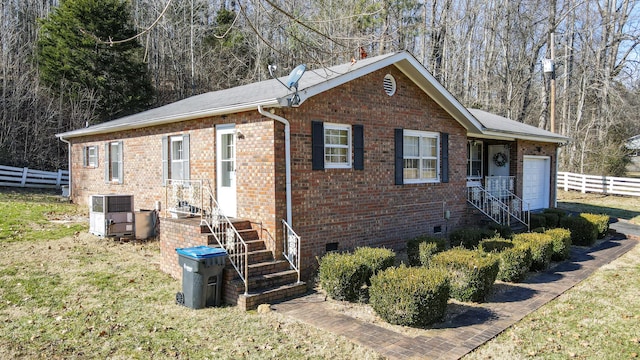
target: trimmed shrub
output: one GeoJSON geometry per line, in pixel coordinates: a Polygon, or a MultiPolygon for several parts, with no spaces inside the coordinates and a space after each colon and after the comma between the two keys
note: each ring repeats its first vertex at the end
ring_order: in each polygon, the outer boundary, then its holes
{"type": "Polygon", "coordinates": [[[508,282],[518,282],[523,280],[526,276],[532,264],[532,259],[530,246],[527,244],[519,244],[515,246],[505,249],[499,253],[500,261],[497,279],[508,282]]]}
{"type": "Polygon", "coordinates": [[[490,292],[499,270],[499,262],[498,257],[492,254],[486,254],[476,251],[460,248],[456,248],[436,254],[431,260],[431,267],[441,267],[445,268],[449,271],[451,290],[451,297],[461,301],[465,301],[482,302],[490,292]]]}
{"type": "Polygon", "coordinates": [[[545,215],[537,213],[533,213],[531,214],[530,215],[530,228],[545,228],[547,227],[545,215]]]}
{"type": "Polygon", "coordinates": [[[593,224],[596,229],[597,233],[597,239],[601,239],[605,237],[609,229],[609,216],[604,214],[581,213],[580,217],[584,218],[588,221],[593,224]]]}
{"type": "Polygon", "coordinates": [[[492,224],[487,225],[487,229],[495,232],[500,237],[505,239],[509,239],[513,236],[513,232],[512,228],[506,225],[503,225],[495,223],[490,223],[492,224]]]}
{"type": "Polygon", "coordinates": [[[358,258],[350,254],[328,253],[321,258],[319,270],[319,277],[320,285],[332,299],[348,301],[359,301],[362,287],[366,284],[370,276],[370,268],[358,258]]]}
{"type": "Polygon", "coordinates": [[[543,215],[545,219],[545,223],[547,228],[557,228],[559,224],[559,219],[560,219],[557,213],[546,213],[546,212],[541,215],[543,215]]]}
{"type": "Polygon", "coordinates": [[[442,269],[437,269],[422,267],[406,267],[402,266],[398,268],[390,268],[380,272],[371,279],[370,296],[370,303],[375,312],[383,319],[392,324],[411,326],[423,326],[431,324],[440,320],[444,317],[449,296],[449,281],[447,272],[442,269]]]}
{"type": "Polygon", "coordinates": [[[408,261],[410,266],[416,266],[425,265],[422,260],[422,253],[424,252],[427,262],[431,255],[441,251],[444,251],[446,246],[444,239],[440,238],[425,236],[420,236],[407,241],[407,253],[408,261]],[[428,244],[434,244],[432,245],[426,245],[428,244]]]}
{"type": "Polygon", "coordinates": [[[383,248],[359,247],[354,251],[353,256],[368,268],[368,272],[366,275],[366,281],[367,285],[370,285],[370,278],[379,272],[393,266],[395,262],[395,254],[392,250],[383,248]]]}
{"type": "Polygon", "coordinates": [[[424,242],[419,244],[419,257],[420,265],[423,266],[428,267],[431,259],[435,254],[442,251],[436,243],[430,243],[424,242]]]}
{"type": "Polygon", "coordinates": [[[480,251],[488,253],[493,252],[501,252],[506,249],[511,248],[514,246],[512,242],[499,237],[495,237],[488,239],[482,240],[479,244],[478,248],[480,251]]]}
{"type": "Polygon", "coordinates": [[[560,227],[570,231],[572,244],[580,246],[591,246],[597,239],[598,231],[594,224],[583,217],[579,216],[568,216],[560,220],[560,227]]]}
{"type": "Polygon", "coordinates": [[[524,243],[530,247],[532,259],[532,263],[530,269],[534,271],[547,269],[549,266],[553,252],[553,240],[551,236],[543,233],[523,233],[515,235],[513,241],[516,246],[524,243]]]}
{"type": "Polygon", "coordinates": [[[554,229],[546,230],[545,234],[551,236],[553,243],[553,247],[552,260],[556,261],[560,261],[568,259],[570,255],[571,239],[571,233],[568,229],[556,228],[554,229]]]}
{"type": "Polygon", "coordinates": [[[548,209],[544,209],[543,212],[545,214],[555,214],[557,215],[559,220],[567,216],[567,212],[561,209],[555,208],[546,208],[548,209]]]}
{"type": "Polygon", "coordinates": [[[472,249],[476,248],[481,240],[493,237],[497,234],[494,230],[484,229],[459,229],[452,232],[449,236],[450,243],[452,247],[461,246],[468,249],[472,249]]]}

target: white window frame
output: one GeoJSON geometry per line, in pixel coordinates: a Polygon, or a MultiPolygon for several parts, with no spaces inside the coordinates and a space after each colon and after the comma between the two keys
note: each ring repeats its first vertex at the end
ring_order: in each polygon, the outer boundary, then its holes
{"type": "Polygon", "coordinates": [[[107,154],[106,163],[108,176],[107,181],[112,183],[122,184],[122,176],[124,172],[123,165],[123,141],[113,141],[106,144],[109,148],[107,154]],[[114,164],[117,166],[114,172],[114,164]],[[114,146],[117,151],[118,152],[114,151],[114,146]]]}
{"type": "Polygon", "coordinates": [[[406,144],[406,137],[418,137],[418,156],[408,156],[403,148],[403,181],[405,184],[426,183],[439,183],[441,180],[441,167],[440,133],[414,130],[403,130],[403,144],[406,144]],[[418,160],[418,179],[409,179],[404,173],[405,169],[404,164],[406,160],[418,160]],[[435,160],[435,169],[436,173],[435,177],[426,178],[422,178],[423,170],[422,166],[423,160],[435,160]],[[423,141],[426,139],[436,139],[435,149],[436,147],[436,155],[434,156],[423,154],[423,141]]]}
{"type": "Polygon", "coordinates": [[[83,150],[83,166],[89,168],[97,168],[98,166],[98,146],[94,145],[90,146],[85,146],[83,150]]]}
{"type": "Polygon", "coordinates": [[[351,125],[338,124],[328,123],[324,123],[323,137],[324,141],[324,160],[325,168],[342,169],[350,169],[352,166],[352,129],[351,125]],[[327,142],[327,131],[330,130],[347,131],[347,145],[337,144],[331,144],[327,142]],[[331,162],[327,156],[332,156],[327,151],[331,149],[346,149],[346,162],[331,162]]]}
{"type": "Polygon", "coordinates": [[[189,180],[185,178],[185,165],[186,161],[185,156],[184,142],[184,138],[181,134],[180,136],[171,136],[169,139],[169,152],[168,156],[170,165],[168,170],[169,170],[168,178],[174,180],[189,180]],[[180,145],[180,151],[179,149],[180,158],[176,160],[174,149],[178,142],[180,145]],[[178,165],[176,164],[180,164],[180,173],[178,178],[174,170],[174,165],[178,165]]]}
{"type": "Polygon", "coordinates": [[[483,158],[483,142],[476,140],[469,140],[467,143],[467,179],[472,179],[477,180],[483,178],[484,169],[483,158]],[[480,174],[472,175],[472,161],[479,161],[474,159],[474,148],[479,151],[480,170],[480,174]],[[477,148],[479,145],[479,149],[477,148]]]}

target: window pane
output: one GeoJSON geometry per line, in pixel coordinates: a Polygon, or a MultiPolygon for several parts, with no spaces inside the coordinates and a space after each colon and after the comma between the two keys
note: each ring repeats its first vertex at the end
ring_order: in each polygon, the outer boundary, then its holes
{"type": "Polygon", "coordinates": [[[221,145],[221,159],[224,160],[233,159],[234,153],[234,134],[223,134],[221,137],[222,144],[221,145]]]}
{"type": "Polygon", "coordinates": [[[184,179],[183,172],[183,162],[181,161],[173,161],[171,164],[171,171],[170,178],[176,180],[182,180],[184,179]]]}
{"type": "Polygon", "coordinates": [[[481,144],[478,144],[472,148],[472,159],[475,160],[481,160],[482,153],[481,149],[481,144]]]}
{"type": "Polygon", "coordinates": [[[111,143],[110,146],[110,151],[109,155],[110,157],[109,161],[110,165],[110,176],[112,180],[116,180],[118,179],[119,169],[119,164],[118,160],[120,157],[120,148],[118,143],[111,143]]]}
{"type": "Polygon", "coordinates": [[[325,145],[339,145],[348,146],[348,130],[330,129],[325,129],[325,145]]]}
{"type": "Polygon", "coordinates": [[[418,169],[419,161],[418,159],[404,159],[404,178],[407,179],[418,179],[419,171],[418,169]]]}
{"type": "Polygon", "coordinates": [[[182,140],[177,141],[172,139],[171,143],[172,151],[172,161],[175,160],[182,160],[183,158],[183,144],[182,140]]]}
{"type": "Polygon", "coordinates": [[[422,161],[421,178],[424,179],[435,179],[437,176],[436,165],[437,167],[437,161],[433,159],[423,159],[422,161]]]}
{"type": "Polygon", "coordinates": [[[437,155],[437,151],[436,147],[437,141],[435,138],[423,137],[421,142],[422,148],[422,156],[429,157],[436,157],[437,155]]]}
{"type": "Polygon", "coordinates": [[[325,153],[325,161],[328,163],[346,163],[347,161],[347,155],[348,149],[346,148],[326,148],[325,153]]]}
{"type": "Polygon", "coordinates": [[[87,157],[88,155],[87,164],[89,166],[96,167],[97,165],[97,147],[93,146],[89,146],[87,150],[87,157]]]}
{"type": "Polygon", "coordinates": [[[481,167],[481,161],[472,161],[470,165],[470,174],[467,175],[478,177],[482,176],[481,167]]]}
{"type": "Polygon", "coordinates": [[[413,136],[404,136],[403,147],[404,157],[418,157],[419,155],[419,137],[413,136]]]}
{"type": "Polygon", "coordinates": [[[233,170],[233,162],[231,161],[225,161],[221,163],[222,168],[221,181],[223,187],[230,187],[231,185],[231,178],[233,170]]]}

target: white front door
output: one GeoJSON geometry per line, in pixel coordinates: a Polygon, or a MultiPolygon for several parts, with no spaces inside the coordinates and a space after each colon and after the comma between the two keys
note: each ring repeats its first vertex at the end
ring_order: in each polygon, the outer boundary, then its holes
{"type": "Polygon", "coordinates": [[[217,201],[224,215],[231,217],[237,217],[236,180],[236,146],[235,125],[231,124],[229,125],[217,125],[216,130],[217,177],[217,201]]]}
{"type": "Polygon", "coordinates": [[[545,156],[524,156],[523,165],[523,201],[528,202],[531,210],[541,209],[549,207],[550,187],[550,158],[545,156]]]}
{"type": "Polygon", "coordinates": [[[508,150],[505,146],[501,145],[488,145],[488,176],[509,176],[510,162],[509,156],[510,154],[508,150]]]}

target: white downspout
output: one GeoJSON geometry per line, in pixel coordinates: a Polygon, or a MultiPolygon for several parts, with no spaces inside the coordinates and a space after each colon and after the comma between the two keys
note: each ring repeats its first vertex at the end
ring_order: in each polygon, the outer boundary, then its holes
{"type": "Polygon", "coordinates": [[[66,141],[63,137],[59,137],[60,140],[68,145],[68,159],[69,179],[69,199],[72,199],[73,190],[72,183],[72,165],[71,144],[67,139],[66,141]]]}
{"type": "Polygon", "coordinates": [[[286,210],[287,222],[289,226],[293,226],[292,221],[292,205],[291,182],[291,160],[290,137],[290,124],[288,120],[280,116],[271,113],[265,110],[262,105],[258,105],[258,112],[262,115],[269,118],[277,121],[285,125],[285,157],[286,179],[286,210]]]}

